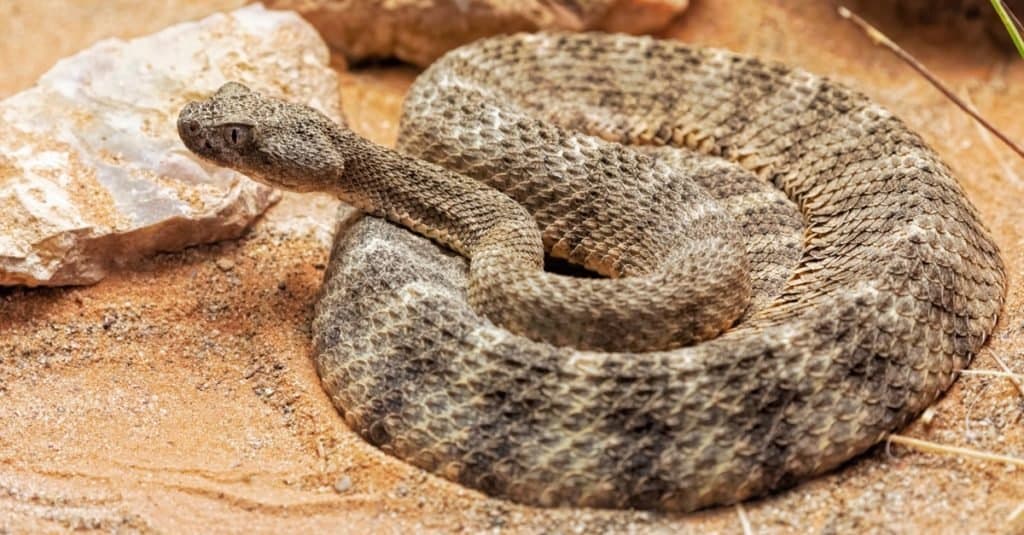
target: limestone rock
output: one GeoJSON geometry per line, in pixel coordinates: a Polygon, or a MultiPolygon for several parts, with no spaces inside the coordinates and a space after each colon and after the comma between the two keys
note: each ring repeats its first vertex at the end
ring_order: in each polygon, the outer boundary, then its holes
{"type": "Polygon", "coordinates": [[[278,193],[237,173],[201,163],[183,146],[176,133],[176,115],[187,100],[207,95],[228,80],[238,80],[257,89],[311,105],[338,119],[340,112],[336,74],[328,67],[329,53],[314,29],[297,15],[253,6],[187,23],[132,41],[107,40],[60,62],[32,88],[0,102],[0,284],[51,285],[89,284],[101,280],[112,266],[148,253],[179,249],[189,245],[236,237],[279,197],[278,193]]]}
{"type": "Polygon", "coordinates": [[[157,2],[127,2],[123,0],[4,0],[0,2],[0,35],[4,36],[0,50],[0,65],[4,66],[0,80],[0,99],[27,88],[59,59],[75,53],[102,39],[112,37],[130,38],[149,34],[180,22],[195,20],[213,13],[235,9],[249,3],[245,0],[161,0],[157,2]]]}
{"type": "Polygon", "coordinates": [[[594,30],[633,33],[650,33],[661,29],[688,6],[689,0],[393,0],[383,2],[372,0],[268,0],[271,6],[297,10],[317,27],[330,45],[353,61],[371,58],[398,58],[424,67],[448,50],[482,37],[503,33],[546,29],[575,31],[594,30]]]}

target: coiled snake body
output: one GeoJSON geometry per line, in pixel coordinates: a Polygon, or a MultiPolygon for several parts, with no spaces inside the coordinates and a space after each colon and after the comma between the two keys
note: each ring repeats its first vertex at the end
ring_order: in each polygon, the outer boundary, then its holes
{"type": "Polygon", "coordinates": [[[401,224],[458,252],[376,218],[364,218],[337,238],[314,324],[317,367],[326,390],[351,427],[380,448],[425,469],[493,495],[531,504],[688,510],[743,500],[833,468],[909,421],[943,392],[991,333],[1002,303],[1006,276],[997,250],[945,164],[894,116],[859,93],[805,72],[724,51],[627,36],[539,34],[491,38],[451,52],[420,75],[406,99],[398,153],[372,144],[315,112],[228,84],[208,101],[187,105],[178,120],[181,137],[198,155],[285,188],[332,191],[363,210],[401,224]],[[544,252],[606,277],[582,278],[542,271],[544,252]]]}

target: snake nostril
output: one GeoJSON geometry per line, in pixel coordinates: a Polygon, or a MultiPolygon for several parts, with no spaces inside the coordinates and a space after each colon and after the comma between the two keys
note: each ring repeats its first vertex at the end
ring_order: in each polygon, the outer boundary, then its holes
{"type": "Polygon", "coordinates": [[[184,131],[193,134],[197,133],[200,129],[199,121],[187,117],[188,111],[188,106],[183,111],[179,120],[179,128],[184,131]]]}

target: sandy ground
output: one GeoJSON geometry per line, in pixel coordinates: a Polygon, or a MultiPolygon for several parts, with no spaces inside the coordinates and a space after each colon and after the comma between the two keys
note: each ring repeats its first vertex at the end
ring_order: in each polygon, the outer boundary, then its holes
{"type": "MultiPolygon", "coordinates": [[[[346,428],[321,390],[310,359],[309,320],[323,271],[334,214],[330,201],[294,201],[278,206],[242,240],[146,258],[94,287],[44,290],[0,289],[0,533],[61,532],[70,529],[161,532],[380,532],[741,533],[740,512],[733,506],[690,515],[580,510],[540,510],[492,500],[417,470],[370,447],[346,428]]],[[[827,2],[816,1],[701,1],[668,33],[671,37],[758,53],[830,75],[856,86],[886,104],[920,132],[952,164],[1002,249],[1011,276],[1008,302],[996,333],[971,368],[994,371],[998,354],[1016,371],[1024,371],[1024,316],[1020,266],[1024,266],[1024,163],[986,134],[912,72],[835,15],[827,2]]],[[[1013,533],[1007,519],[1024,501],[1024,468],[880,446],[834,473],[743,507],[755,533],[1013,533]]],[[[928,440],[1024,458],[1024,398],[1006,378],[964,375],[938,404],[929,424],[919,421],[900,433],[928,440]]],[[[996,53],[986,44],[963,46],[895,25],[893,34],[1016,140],[1024,137],[1024,63],[996,53]]],[[[133,13],[126,2],[7,0],[7,23],[30,42],[45,42],[51,34],[64,54],[101,36],[149,30],[235,2],[168,1],[185,7],[152,15],[133,13]],[[64,4],[110,6],[77,33],[52,11],[64,4]]],[[[378,141],[393,141],[401,98],[416,71],[394,66],[344,75],[343,99],[353,127],[378,141]]],[[[4,37],[0,49],[7,73],[0,81],[0,96],[22,89],[55,59],[53,50],[4,37]]]]}

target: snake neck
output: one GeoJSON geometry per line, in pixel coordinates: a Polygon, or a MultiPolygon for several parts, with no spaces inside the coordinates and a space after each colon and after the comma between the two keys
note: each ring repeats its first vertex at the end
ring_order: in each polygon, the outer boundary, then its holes
{"type": "Polygon", "coordinates": [[[328,189],[342,200],[371,215],[382,217],[438,242],[470,259],[498,246],[505,250],[519,253],[513,256],[532,269],[543,266],[543,246],[537,224],[527,210],[502,192],[466,176],[437,165],[377,144],[339,128],[336,144],[344,159],[343,171],[327,183],[328,189]]]}

